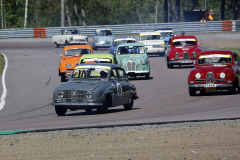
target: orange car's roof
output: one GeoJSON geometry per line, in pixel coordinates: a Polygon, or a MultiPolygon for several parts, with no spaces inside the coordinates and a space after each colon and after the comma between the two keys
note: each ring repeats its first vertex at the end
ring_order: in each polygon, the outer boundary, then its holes
{"type": "Polygon", "coordinates": [[[64,51],[68,49],[72,49],[79,48],[89,49],[92,50],[92,47],[89,45],[71,45],[69,46],[65,46],[63,50],[64,51]]]}

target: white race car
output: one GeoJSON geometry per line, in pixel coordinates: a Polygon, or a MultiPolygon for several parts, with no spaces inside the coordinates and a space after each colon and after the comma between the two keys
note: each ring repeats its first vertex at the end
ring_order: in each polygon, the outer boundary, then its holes
{"type": "Polygon", "coordinates": [[[75,44],[82,45],[86,45],[88,41],[88,37],[84,35],[81,35],[79,30],[75,29],[61,29],[58,33],[58,34],[52,37],[52,42],[55,43],[55,44],[57,48],[61,45],[66,45],[75,44]]]}

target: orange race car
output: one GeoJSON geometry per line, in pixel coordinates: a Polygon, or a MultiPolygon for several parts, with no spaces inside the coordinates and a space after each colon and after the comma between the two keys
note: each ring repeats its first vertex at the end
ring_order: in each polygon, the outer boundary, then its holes
{"type": "Polygon", "coordinates": [[[75,68],[76,63],[78,63],[79,62],[82,55],[87,54],[91,54],[93,53],[92,48],[90,45],[73,45],[69,46],[65,46],[63,50],[62,58],[59,63],[59,76],[61,76],[61,82],[66,82],[67,78],[67,74],[70,74],[75,68]]]}

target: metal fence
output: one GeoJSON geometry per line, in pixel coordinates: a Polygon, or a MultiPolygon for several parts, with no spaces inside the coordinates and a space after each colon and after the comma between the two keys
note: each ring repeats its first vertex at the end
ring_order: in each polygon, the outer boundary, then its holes
{"type": "Polygon", "coordinates": [[[0,29],[0,39],[7,38],[49,38],[57,34],[60,29],[65,28],[76,28],[82,31],[81,32],[81,33],[88,36],[92,36],[95,30],[101,28],[108,28],[112,29],[114,35],[121,35],[136,34],[143,31],[152,31],[159,28],[172,28],[175,33],[183,31],[188,32],[231,32],[240,31],[240,25],[239,21],[208,21],[206,22],[190,22],[168,23],[158,23],[140,24],[136,24],[114,25],[107,25],[85,26],[63,27],[58,27],[38,28],[16,29],[0,29]]]}

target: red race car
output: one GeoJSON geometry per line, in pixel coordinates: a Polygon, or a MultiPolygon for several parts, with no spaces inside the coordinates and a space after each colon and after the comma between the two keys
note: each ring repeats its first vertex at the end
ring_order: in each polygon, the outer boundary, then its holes
{"type": "Polygon", "coordinates": [[[237,87],[239,92],[240,90],[240,77],[239,56],[235,53],[231,51],[205,51],[200,54],[198,60],[195,65],[195,68],[190,71],[188,78],[189,90],[189,94],[190,96],[194,96],[196,95],[196,91],[204,92],[209,91],[224,90],[228,90],[230,94],[233,94],[236,90],[237,87]]]}
{"type": "Polygon", "coordinates": [[[173,68],[174,65],[189,65],[194,64],[194,61],[196,61],[199,53],[201,52],[201,50],[197,41],[197,38],[194,36],[184,36],[184,33],[182,36],[178,36],[174,37],[171,38],[170,41],[169,45],[166,51],[166,55],[167,65],[168,68],[173,68]]]}

